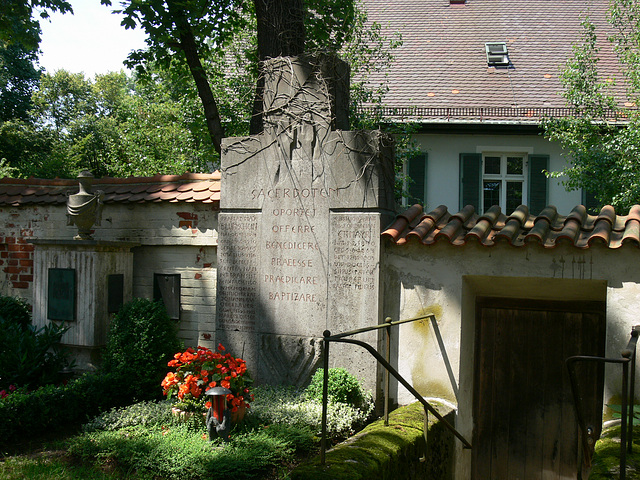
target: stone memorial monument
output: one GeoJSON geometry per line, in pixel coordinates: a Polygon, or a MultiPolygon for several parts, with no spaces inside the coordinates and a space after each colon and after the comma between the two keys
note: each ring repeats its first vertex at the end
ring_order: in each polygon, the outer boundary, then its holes
{"type": "MultiPolygon", "coordinates": [[[[337,333],[382,322],[379,302],[380,232],[394,213],[392,140],[378,131],[348,131],[349,70],[345,63],[334,57],[307,58],[302,57],[269,59],[265,64],[264,133],[245,138],[226,138],[222,148],[222,186],[219,225],[217,296],[217,340],[245,359],[258,383],[304,385],[320,360],[323,330],[337,333]]],[[[336,344],[332,349],[331,364],[346,368],[373,388],[376,377],[376,361],[357,347],[336,344]]],[[[371,333],[357,337],[376,346],[377,334],[371,333]]]]}
{"type": "Polygon", "coordinates": [[[83,171],[79,176],[79,191],[68,196],[67,207],[68,225],[77,227],[78,233],[71,239],[33,239],[34,257],[33,324],[40,328],[51,322],[63,324],[69,328],[60,342],[72,351],[78,371],[93,370],[100,362],[102,347],[106,344],[108,327],[111,315],[117,312],[123,304],[132,298],[133,258],[132,248],[139,244],[130,242],[94,240],[91,234],[93,225],[100,225],[103,192],[91,193],[91,186],[94,176],[88,171],[83,171]]]}

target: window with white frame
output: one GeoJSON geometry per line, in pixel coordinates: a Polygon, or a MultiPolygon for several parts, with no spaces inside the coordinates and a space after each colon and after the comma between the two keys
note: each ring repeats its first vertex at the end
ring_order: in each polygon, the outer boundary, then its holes
{"type": "Polygon", "coordinates": [[[500,205],[503,212],[513,212],[520,204],[527,204],[527,162],[526,154],[517,153],[484,153],[482,167],[482,203],[481,208],[483,212],[493,205],[500,205]]]}

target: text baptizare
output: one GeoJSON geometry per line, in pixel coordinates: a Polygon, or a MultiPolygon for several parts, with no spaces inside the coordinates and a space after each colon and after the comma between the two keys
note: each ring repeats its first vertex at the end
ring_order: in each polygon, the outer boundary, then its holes
{"type": "Polygon", "coordinates": [[[269,300],[281,300],[299,302],[316,302],[316,294],[301,293],[295,292],[269,292],[269,300]]]}

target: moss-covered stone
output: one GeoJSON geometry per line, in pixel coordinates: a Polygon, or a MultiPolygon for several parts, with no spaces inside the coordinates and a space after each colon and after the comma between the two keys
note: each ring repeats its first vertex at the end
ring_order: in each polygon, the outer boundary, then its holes
{"type": "MultiPolygon", "coordinates": [[[[596,444],[595,448],[595,452],[592,463],[592,469],[588,480],[618,479],[620,471],[620,426],[615,426],[603,430],[601,437],[596,444]]],[[[633,448],[631,454],[627,453],[627,461],[626,476],[627,480],[640,480],[640,427],[634,427],[633,440],[633,448]]]]}
{"type": "MultiPolygon", "coordinates": [[[[424,410],[422,405],[417,402],[408,406],[399,408],[390,414],[389,426],[385,426],[382,419],[374,422],[357,435],[327,451],[325,465],[321,465],[319,456],[306,464],[300,466],[291,472],[291,480],[353,480],[374,478],[384,480],[388,479],[399,480],[419,478],[428,478],[432,480],[447,480],[452,478],[454,442],[454,436],[430,414],[426,443],[424,436],[424,410]]],[[[440,413],[452,424],[453,412],[449,408],[435,405],[440,413]]]]}

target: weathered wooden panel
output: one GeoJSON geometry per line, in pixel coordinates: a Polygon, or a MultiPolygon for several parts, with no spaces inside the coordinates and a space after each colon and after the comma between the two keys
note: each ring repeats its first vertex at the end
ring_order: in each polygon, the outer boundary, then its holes
{"type": "Polygon", "coordinates": [[[123,274],[123,297],[126,301],[132,297],[132,253],[128,251],[128,247],[115,248],[89,244],[83,245],[70,241],[63,244],[36,244],[34,268],[35,281],[34,286],[33,323],[38,326],[43,326],[50,321],[47,314],[49,269],[65,268],[75,270],[76,286],[76,321],[66,323],[71,327],[61,339],[64,344],[79,346],[104,346],[109,322],[108,301],[108,277],[112,274],[123,274]]]}
{"type": "MultiPolygon", "coordinates": [[[[602,355],[604,348],[604,308],[602,304],[595,305],[530,302],[519,302],[491,299],[480,299],[477,310],[476,353],[476,367],[474,391],[474,424],[472,465],[473,479],[545,479],[562,480],[575,479],[581,466],[582,454],[578,441],[578,429],[565,359],[574,355],[602,355]],[[585,312],[585,306],[597,308],[594,312],[585,312]]],[[[579,372],[587,416],[599,427],[602,398],[603,379],[601,369],[587,366],[579,372]]]]}

